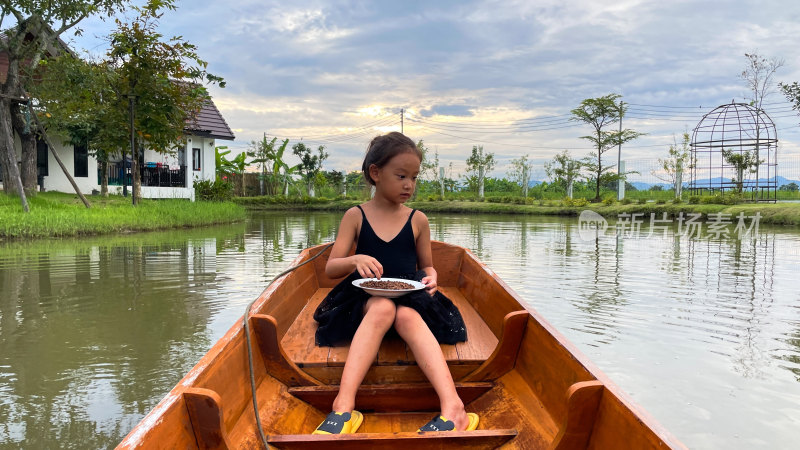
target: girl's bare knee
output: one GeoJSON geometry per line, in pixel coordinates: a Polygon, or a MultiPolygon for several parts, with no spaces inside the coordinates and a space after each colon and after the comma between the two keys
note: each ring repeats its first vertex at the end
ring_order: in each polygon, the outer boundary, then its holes
{"type": "Polygon", "coordinates": [[[378,325],[384,326],[388,329],[395,320],[397,307],[392,300],[382,297],[371,297],[365,306],[365,318],[368,316],[378,325]]]}
{"type": "Polygon", "coordinates": [[[409,307],[403,306],[398,306],[397,309],[394,320],[394,327],[401,336],[414,325],[418,318],[420,318],[419,313],[415,310],[409,307]]]}

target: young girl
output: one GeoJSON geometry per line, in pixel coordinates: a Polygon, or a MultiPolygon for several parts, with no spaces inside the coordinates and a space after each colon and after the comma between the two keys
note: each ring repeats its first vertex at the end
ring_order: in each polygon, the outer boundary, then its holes
{"type": "Polygon", "coordinates": [[[423,156],[412,140],[400,133],[393,132],[373,139],[369,146],[362,168],[366,182],[376,187],[373,199],[346,212],[343,218],[326,267],[326,274],[333,278],[349,275],[332,290],[315,311],[314,317],[319,325],[316,334],[317,346],[333,346],[351,341],[340,384],[331,412],[314,433],[354,433],[364,418],[354,409],[356,391],[375,358],[384,335],[392,326],[413,352],[418,365],[431,383],[439,397],[441,414],[422,427],[421,431],[472,430],[478,426],[478,415],[466,413],[462,402],[458,396],[448,367],[438,343],[453,344],[467,340],[463,318],[454,304],[437,290],[437,274],[433,267],[428,219],[425,215],[404,205],[413,193],[423,156]],[[352,281],[361,278],[382,276],[412,279],[422,282],[427,288],[394,299],[372,296],[352,285],[352,281]],[[347,256],[354,243],[356,247],[355,255],[347,256]]]}

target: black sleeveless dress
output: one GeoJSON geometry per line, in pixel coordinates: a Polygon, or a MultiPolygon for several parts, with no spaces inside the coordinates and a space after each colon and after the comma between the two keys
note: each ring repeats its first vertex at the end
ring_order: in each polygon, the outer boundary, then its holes
{"type": "MultiPolygon", "coordinates": [[[[345,345],[351,340],[362,320],[364,305],[371,296],[361,289],[352,285],[352,281],[362,277],[356,270],[335,286],[316,309],[313,317],[318,323],[316,334],[316,345],[321,346],[345,345]]],[[[356,248],[356,254],[364,254],[377,258],[384,270],[383,276],[408,279],[419,281],[426,275],[424,271],[417,269],[417,255],[411,220],[416,210],[412,211],[406,223],[397,236],[387,242],[378,237],[367,220],[363,210],[359,205],[362,215],[362,223],[356,248]]],[[[438,291],[432,297],[424,289],[392,299],[396,304],[413,308],[419,313],[439,343],[450,344],[467,341],[466,330],[462,316],[453,302],[438,291]]]]}

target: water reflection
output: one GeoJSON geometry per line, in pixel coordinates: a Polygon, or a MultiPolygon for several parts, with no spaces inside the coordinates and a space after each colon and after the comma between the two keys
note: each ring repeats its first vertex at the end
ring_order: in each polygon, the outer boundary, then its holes
{"type": "MultiPolygon", "coordinates": [[[[663,424],[693,448],[791,447],[800,412],[800,296],[793,283],[800,260],[800,233],[761,226],[757,235],[744,239],[691,239],[668,230],[625,237],[608,232],[584,240],[575,218],[429,215],[433,238],[468,247],[663,424]]],[[[341,217],[339,213],[266,214],[255,215],[245,224],[193,230],[86,239],[3,244],[0,250],[0,447],[113,447],[241,315],[243,307],[304,248],[333,239],[341,217]]]]}

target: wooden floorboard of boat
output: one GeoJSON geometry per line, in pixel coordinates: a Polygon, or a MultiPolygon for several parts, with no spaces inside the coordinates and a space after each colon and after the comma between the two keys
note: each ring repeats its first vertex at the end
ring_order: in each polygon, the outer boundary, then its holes
{"type": "MultiPolygon", "coordinates": [[[[364,412],[435,412],[440,410],[440,403],[434,388],[428,383],[408,383],[406,384],[367,385],[359,386],[355,401],[355,409],[364,412]]],[[[339,385],[325,385],[323,386],[302,386],[289,388],[289,393],[306,402],[320,410],[329,410],[339,390],[339,385]]],[[[456,389],[460,398],[464,403],[468,404],[492,388],[494,383],[486,382],[476,383],[456,383],[456,389]]]]}
{"type": "Polygon", "coordinates": [[[286,435],[270,436],[269,444],[280,449],[307,450],[339,449],[344,448],[356,450],[390,449],[403,448],[411,446],[417,450],[454,449],[480,450],[497,448],[517,436],[516,430],[480,430],[482,431],[421,433],[413,432],[381,433],[358,433],[346,435],[286,435]]]}
{"type": "MultiPolygon", "coordinates": [[[[302,367],[328,366],[333,367],[343,366],[346,359],[349,347],[317,347],[314,340],[316,324],[313,318],[313,312],[330,290],[330,288],[320,288],[312,296],[293,324],[289,328],[282,340],[284,350],[290,359],[302,367]]],[[[467,328],[468,341],[454,345],[441,345],[443,353],[449,365],[460,364],[479,364],[489,357],[499,341],[456,287],[442,287],[442,292],[452,300],[462,314],[467,328]]],[[[404,365],[415,364],[413,353],[397,336],[393,338],[387,338],[380,347],[375,365],[404,365]]]]}

